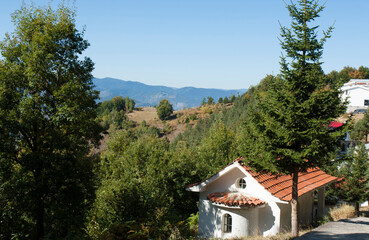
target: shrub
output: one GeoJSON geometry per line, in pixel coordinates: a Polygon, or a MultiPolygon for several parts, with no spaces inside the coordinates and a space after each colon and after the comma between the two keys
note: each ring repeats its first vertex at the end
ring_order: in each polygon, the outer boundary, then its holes
{"type": "Polygon", "coordinates": [[[329,215],[330,215],[333,221],[337,221],[343,219],[351,218],[356,216],[355,214],[355,210],[354,206],[346,205],[348,204],[344,204],[342,205],[334,208],[329,211],[329,215]]]}
{"type": "Polygon", "coordinates": [[[195,119],[196,121],[197,117],[195,114],[191,114],[193,115],[190,115],[190,120],[194,121],[195,119]]]}
{"type": "Polygon", "coordinates": [[[173,108],[172,106],[167,99],[164,99],[160,101],[159,104],[156,109],[157,109],[157,114],[160,120],[165,120],[169,119],[169,118],[173,112],[173,108]]]}

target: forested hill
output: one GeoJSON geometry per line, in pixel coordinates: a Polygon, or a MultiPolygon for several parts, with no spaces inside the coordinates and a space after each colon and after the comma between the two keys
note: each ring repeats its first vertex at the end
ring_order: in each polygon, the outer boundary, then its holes
{"type": "Polygon", "coordinates": [[[195,107],[200,105],[203,98],[210,96],[216,101],[221,97],[243,94],[248,89],[228,90],[214,89],[196,88],[192,87],[176,88],[161,86],[153,86],[144,84],[139,82],[119,80],[120,79],[107,78],[99,79],[94,77],[93,81],[96,87],[96,89],[100,91],[100,100],[102,101],[111,99],[116,96],[121,96],[128,97],[135,100],[137,106],[150,106],[157,105],[159,101],[165,98],[169,100],[175,110],[179,110],[179,109],[195,107]]]}

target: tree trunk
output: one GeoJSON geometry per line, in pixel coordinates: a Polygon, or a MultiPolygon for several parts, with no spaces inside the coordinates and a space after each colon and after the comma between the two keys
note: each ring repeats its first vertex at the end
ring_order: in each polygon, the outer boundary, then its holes
{"type": "Polygon", "coordinates": [[[291,229],[292,237],[296,237],[299,235],[298,216],[298,170],[299,169],[295,168],[292,178],[292,189],[291,212],[291,229]]]}
{"type": "Polygon", "coordinates": [[[39,197],[37,200],[37,204],[36,221],[36,231],[37,231],[36,235],[36,239],[39,240],[43,239],[44,237],[44,202],[42,197],[39,197]]]}
{"type": "Polygon", "coordinates": [[[45,214],[44,197],[41,178],[41,164],[39,164],[39,165],[35,172],[35,182],[37,187],[36,191],[36,211],[35,215],[36,219],[36,239],[39,240],[43,239],[45,231],[44,226],[44,216],[45,214]]]}
{"type": "Polygon", "coordinates": [[[359,202],[355,202],[355,213],[357,217],[360,217],[360,206],[359,202]]]}

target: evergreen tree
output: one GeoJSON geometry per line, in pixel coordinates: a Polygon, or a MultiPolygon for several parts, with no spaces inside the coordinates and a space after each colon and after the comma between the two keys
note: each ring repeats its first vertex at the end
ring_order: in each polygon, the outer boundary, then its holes
{"type": "Polygon", "coordinates": [[[337,137],[341,135],[343,130],[331,131],[327,128],[330,122],[345,111],[345,105],[340,101],[338,85],[327,85],[325,76],[322,70],[320,60],[323,53],[323,45],[332,32],[332,26],[327,30],[319,40],[317,36],[317,26],[310,26],[312,21],[319,16],[324,7],[319,5],[318,1],[308,0],[299,0],[297,4],[292,2],[287,8],[292,18],[291,28],[281,27],[281,47],[286,53],[286,57],[281,57],[281,72],[280,77],[274,77],[265,92],[257,93],[257,102],[253,107],[248,119],[245,124],[246,135],[249,149],[246,153],[250,165],[260,170],[267,170],[272,172],[290,174],[293,179],[291,207],[292,206],[291,216],[292,236],[298,236],[298,173],[305,171],[310,167],[319,166],[329,159],[328,154],[333,151],[338,143],[337,137]]]}
{"type": "Polygon", "coordinates": [[[205,96],[202,100],[201,105],[202,106],[206,105],[207,104],[205,96]]]}
{"type": "Polygon", "coordinates": [[[234,94],[231,96],[230,102],[234,103],[232,102],[234,102],[236,98],[234,94]]]}
{"type": "Polygon", "coordinates": [[[214,103],[214,99],[210,96],[208,96],[207,99],[207,104],[209,105],[213,105],[214,103]]]}
{"type": "Polygon", "coordinates": [[[351,138],[355,140],[362,141],[364,141],[364,143],[368,143],[369,125],[369,112],[367,112],[366,114],[365,112],[364,118],[360,119],[354,126],[351,132],[350,133],[351,138]]]}
{"type": "Polygon", "coordinates": [[[92,75],[93,63],[89,58],[80,59],[80,55],[89,45],[81,32],[76,29],[73,11],[62,5],[56,10],[25,5],[13,14],[14,33],[5,37],[0,46],[2,57],[0,61],[0,230],[0,239],[43,239],[47,236],[51,239],[60,239],[72,236],[79,239],[82,232],[85,211],[92,199],[94,190],[93,173],[94,161],[89,154],[92,146],[99,144],[101,128],[96,119],[96,101],[99,93],[93,89],[92,75]]]}
{"type": "Polygon", "coordinates": [[[223,103],[226,104],[230,103],[230,101],[226,95],[223,100],[223,103]]]}
{"type": "Polygon", "coordinates": [[[367,152],[364,144],[360,143],[356,148],[350,147],[347,154],[344,158],[343,165],[340,167],[339,172],[343,177],[343,181],[342,181],[338,192],[340,197],[346,201],[355,203],[355,211],[357,216],[360,216],[359,209],[360,203],[366,201],[369,195],[368,174],[369,161],[367,152]]]}

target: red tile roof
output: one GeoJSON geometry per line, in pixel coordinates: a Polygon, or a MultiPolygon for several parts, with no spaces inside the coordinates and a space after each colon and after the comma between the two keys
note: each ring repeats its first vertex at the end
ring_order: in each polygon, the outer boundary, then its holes
{"type": "Polygon", "coordinates": [[[341,127],[343,124],[343,123],[332,121],[329,126],[329,128],[334,129],[341,127]]]}
{"type": "Polygon", "coordinates": [[[252,197],[250,197],[240,193],[224,193],[218,192],[220,193],[216,193],[208,194],[207,196],[208,200],[209,200],[214,203],[223,204],[229,206],[239,206],[237,207],[246,206],[251,207],[265,204],[265,202],[259,199],[252,197]]]}
{"type": "MultiPolygon", "coordinates": [[[[273,195],[278,198],[285,201],[290,201],[292,198],[292,179],[291,175],[274,175],[270,173],[260,173],[256,172],[248,166],[244,165],[242,158],[234,160],[241,164],[247,172],[251,174],[253,178],[257,180],[263,187],[273,195]]],[[[327,184],[338,180],[338,178],[327,174],[318,168],[311,168],[304,172],[299,172],[298,192],[298,196],[300,196],[311,191],[327,184]]]]}
{"type": "MultiPolygon", "coordinates": [[[[237,162],[239,164],[255,179],[268,191],[274,196],[284,201],[292,201],[292,178],[290,175],[286,175],[266,173],[259,173],[254,171],[251,167],[247,166],[243,163],[244,158],[238,158],[211,177],[201,182],[196,183],[185,186],[188,188],[198,185],[210,179],[217,174],[223,170],[227,167],[237,162]]],[[[304,172],[299,172],[298,192],[298,196],[302,196],[304,194],[314,190],[327,184],[334,182],[338,180],[338,178],[325,173],[318,168],[311,168],[304,172]]]]}

